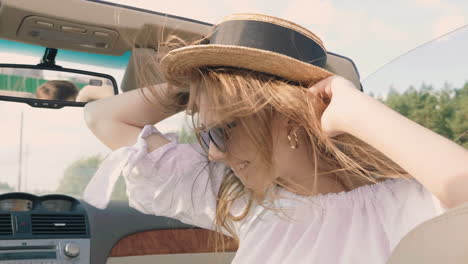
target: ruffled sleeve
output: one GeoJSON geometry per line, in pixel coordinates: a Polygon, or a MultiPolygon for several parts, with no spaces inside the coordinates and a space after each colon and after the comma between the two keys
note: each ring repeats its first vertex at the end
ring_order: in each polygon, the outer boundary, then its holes
{"type": "Polygon", "coordinates": [[[130,206],[144,213],[174,218],[186,223],[209,229],[214,229],[214,223],[216,207],[216,198],[224,173],[225,166],[221,163],[215,162],[209,162],[198,144],[179,144],[177,135],[173,133],[162,135],[172,142],[160,147],[148,154],[146,137],[154,133],[161,134],[153,125],[146,125],[139,135],[135,145],[118,149],[111,153],[103,162],[86,188],[84,195],[84,200],[94,206],[103,209],[107,206],[116,181],[122,172],[126,183],[126,188],[130,206]]]}

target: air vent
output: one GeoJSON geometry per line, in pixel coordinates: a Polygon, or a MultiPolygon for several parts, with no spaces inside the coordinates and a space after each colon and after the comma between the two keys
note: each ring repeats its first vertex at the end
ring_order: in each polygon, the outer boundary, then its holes
{"type": "Polygon", "coordinates": [[[32,229],[32,234],[35,235],[86,235],[87,233],[86,223],[84,215],[31,215],[32,229]]]}
{"type": "Polygon", "coordinates": [[[12,231],[12,225],[11,216],[8,214],[0,214],[0,236],[10,236],[13,234],[12,231]]]}

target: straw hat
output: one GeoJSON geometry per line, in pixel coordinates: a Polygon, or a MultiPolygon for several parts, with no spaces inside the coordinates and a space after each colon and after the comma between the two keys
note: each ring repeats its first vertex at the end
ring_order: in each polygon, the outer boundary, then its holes
{"type": "Polygon", "coordinates": [[[187,86],[197,68],[212,66],[226,66],[243,68],[275,75],[288,80],[299,82],[305,87],[334,74],[323,68],[327,62],[327,52],[321,39],[310,31],[292,22],[275,17],[259,14],[241,13],[227,16],[217,25],[212,28],[211,34],[198,44],[172,50],[161,59],[160,66],[166,80],[173,83],[177,86],[187,86]]]}

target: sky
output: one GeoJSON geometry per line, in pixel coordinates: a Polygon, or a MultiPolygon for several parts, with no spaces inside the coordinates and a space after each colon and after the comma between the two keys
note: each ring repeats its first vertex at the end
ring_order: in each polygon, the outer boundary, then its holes
{"type": "MultiPolygon", "coordinates": [[[[424,81],[440,86],[447,80],[458,87],[468,80],[468,50],[468,28],[459,29],[467,24],[468,1],[410,0],[378,1],[349,1],[294,0],[284,1],[261,0],[211,1],[205,0],[189,1],[111,0],[115,2],[216,24],[225,15],[242,12],[267,14],[290,20],[307,28],[322,38],[327,50],[351,58],[357,66],[365,92],[383,93],[392,85],[401,90],[424,81]],[[428,42],[456,29],[457,32],[429,43],[428,42]],[[409,52],[406,56],[398,57],[409,52]]],[[[27,191],[42,190],[53,191],[57,186],[65,168],[77,159],[100,153],[108,154],[110,150],[94,137],[84,122],[82,108],[71,107],[58,110],[32,108],[27,105],[18,103],[0,102],[0,114],[2,118],[2,133],[0,139],[0,167],[3,175],[0,179],[15,187],[18,173],[19,141],[19,123],[21,111],[24,116],[23,174],[27,176],[27,191]]],[[[0,62],[29,63],[34,64],[38,62],[37,58],[17,54],[3,53],[0,49],[0,62]]],[[[156,125],[164,132],[173,131],[180,127],[184,119],[184,115],[177,115],[156,125]]],[[[108,73],[114,76],[120,84],[124,69],[112,69],[95,66],[86,66],[86,70],[108,73]]],[[[82,65],[60,60],[60,66],[83,69],[82,65]]]]}

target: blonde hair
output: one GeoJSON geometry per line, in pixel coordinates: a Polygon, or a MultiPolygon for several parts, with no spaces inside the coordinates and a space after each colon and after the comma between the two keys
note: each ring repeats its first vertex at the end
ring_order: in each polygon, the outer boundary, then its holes
{"type": "MultiPolygon", "coordinates": [[[[274,117],[279,114],[291,120],[292,126],[302,131],[301,146],[305,147],[315,168],[312,176],[316,182],[318,176],[332,177],[340,181],[349,190],[368,184],[377,183],[389,178],[396,178],[409,176],[406,171],[383,154],[363,141],[349,134],[343,134],[333,138],[328,137],[321,129],[320,117],[327,105],[321,100],[312,96],[304,86],[269,74],[238,68],[217,66],[200,68],[193,75],[189,87],[177,87],[170,83],[165,93],[159,89],[151,89],[151,93],[157,98],[166,113],[174,113],[184,109],[191,116],[194,127],[198,128],[198,105],[200,94],[204,90],[210,110],[219,114],[214,125],[225,126],[227,122],[234,119],[239,121],[240,126],[258,151],[261,162],[268,168],[272,168],[272,141],[271,124],[274,117]]],[[[272,210],[276,210],[266,204],[267,191],[276,190],[284,184],[284,179],[272,179],[268,189],[262,193],[246,188],[232,170],[227,167],[218,193],[216,207],[215,231],[217,231],[215,239],[216,251],[225,249],[225,241],[220,230],[225,229],[239,244],[239,238],[234,229],[233,223],[244,219],[251,211],[254,203],[272,210]],[[248,202],[242,215],[235,216],[230,212],[234,201],[244,195],[248,196],[248,202]]],[[[138,63],[141,67],[136,69],[140,82],[139,87],[149,87],[164,80],[159,70],[158,61],[169,51],[183,46],[200,44],[203,39],[188,43],[175,35],[171,34],[158,44],[158,53],[144,66],[138,63]]],[[[289,186],[294,186],[299,192],[304,192],[304,187],[289,181],[289,186]]],[[[279,198],[274,191],[272,200],[279,198]]],[[[197,132],[198,142],[203,145],[197,132]]]]}

